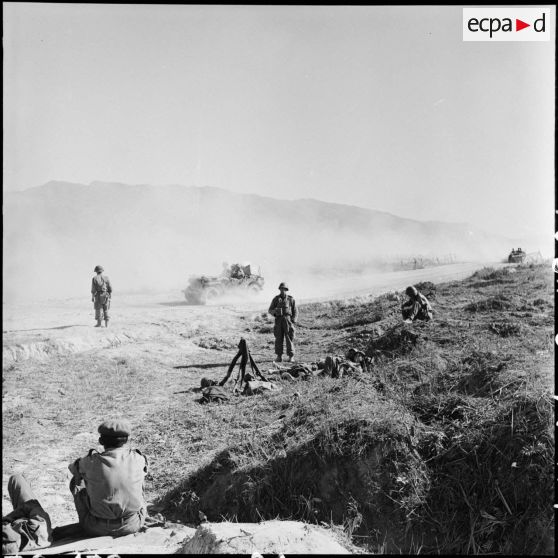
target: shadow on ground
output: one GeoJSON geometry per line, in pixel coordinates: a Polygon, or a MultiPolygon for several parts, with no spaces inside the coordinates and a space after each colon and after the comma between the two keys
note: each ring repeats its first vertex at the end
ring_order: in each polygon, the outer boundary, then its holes
{"type": "Polygon", "coordinates": [[[57,326],[53,327],[35,328],[29,329],[7,330],[3,330],[3,333],[13,333],[24,332],[41,331],[56,330],[60,330],[67,329],[75,327],[85,327],[89,328],[93,326],[82,324],[71,324],[73,325],[57,326]]]}
{"type": "Polygon", "coordinates": [[[185,365],[181,365],[173,367],[175,369],[188,369],[192,368],[199,369],[208,369],[221,367],[225,367],[229,366],[230,362],[226,362],[224,363],[215,363],[199,364],[185,365]]]}
{"type": "Polygon", "coordinates": [[[160,302],[156,304],[168,307],[193,306],[200,306],[200,304],[193,303],[183,300],[185,301],[160,302]]]}

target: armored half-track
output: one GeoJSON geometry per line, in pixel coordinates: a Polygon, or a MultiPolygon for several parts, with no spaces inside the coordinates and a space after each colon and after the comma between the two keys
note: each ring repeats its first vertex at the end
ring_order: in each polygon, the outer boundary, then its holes
{"type": "Polygon", "coordinates": [[[228,268],[219,276],[209,276],[203,275],[190,277],[188,287],[182,291],[187,301],[191,304],[196,304],[203,305],[210,301],[223,297],[229,294],[239,294],[250,295],[259,293],[263,289],[264,283],[264,279],[261,275],[253,273],[250,265],[242,266],[238,264],[234,264],[228,268]]]}
{"type": "Polygon", "coordinates": [[[508,263],[522,263],[525,261],[527,254],[520,248],[516,249],[518,250],[512,249],[508,257],[508,263]]]}

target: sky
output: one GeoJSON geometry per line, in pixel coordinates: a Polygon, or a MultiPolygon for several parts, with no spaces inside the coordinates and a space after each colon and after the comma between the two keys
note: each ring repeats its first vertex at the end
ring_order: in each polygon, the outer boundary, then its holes
{"type": "Polygon", "coordinates": [[[260,6],[3,3],[4,61],[4,191],[21,190],[58,180],[89,184],[96,181],[159,185],[210,186],[284,199],[311,198],[375,209],[414,219],[465,222],[507,235],[543,234],[553,230],[555,51],[554,28],[549,42],[463,42],[461,6],[260,6]]]}

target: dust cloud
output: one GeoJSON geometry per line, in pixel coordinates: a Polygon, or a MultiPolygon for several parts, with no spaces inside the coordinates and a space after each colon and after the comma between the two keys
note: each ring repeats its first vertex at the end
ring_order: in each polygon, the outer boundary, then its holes
{"type": "Polygon", "coordinates": [[[359,208],[309,200],[287,201],[233,193],[217,189],[176,186],[156,187],[98,183],[87,185],[52,182],[43,186],[4,196],[4,230],[3,301],[9,303],[39,299],[88,298],[95,265],[103,265],[116,293],[156,293],[173,292],[180,299],[191,275],[220,275],[223,263],[249,263],[266,278],[265,290],[259,298],[267,300],[275,294],[280,281],[296,283],[298,292],[307,296],[321,296],[321,285],[333,281],[342,282],[345,277],[391,271],[398,266],[413,265],[413,259],[431,261],[501,260],[510,250],[509,240],[490,236],[459,224],[423,223],[359,208]]]}

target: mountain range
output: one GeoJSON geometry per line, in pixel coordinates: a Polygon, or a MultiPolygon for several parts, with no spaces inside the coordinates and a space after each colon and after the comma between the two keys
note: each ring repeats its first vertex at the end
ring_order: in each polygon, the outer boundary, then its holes
{"type": "Polygon", "coordinates": [[[223,262],[250,261],[267,273],[295,273],[317,267],[323,268],[372,262],[379,258],[410,257],[414,254],[434,257],[452,253],[460,259],[503,259],[511,249],[511,240],[481,231],[464,223],[426,222],[398,217],[385,212],[310,199],[282,200],[250,194],[240,194],[213,187],[157,186],[94,182],[88,185],[57,181],[51,181],[41,186],[4,194],[4,300],[25,296],[72,296],[88,291],[93,267],[101,263],[113,281],[129,291],[183,288],[190,274],[219,274],[223,262]]]}

